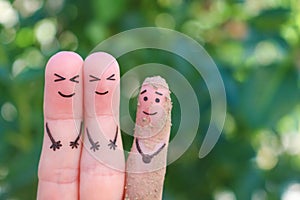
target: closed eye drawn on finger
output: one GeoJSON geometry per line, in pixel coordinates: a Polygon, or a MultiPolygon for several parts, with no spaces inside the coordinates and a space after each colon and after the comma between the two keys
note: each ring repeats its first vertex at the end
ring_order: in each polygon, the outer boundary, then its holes
{"type": "Polygon", "coordinates": [[[136,146],[138,151],[142,157],[142,161],[146,164],[149,164],[154,156],[158,155],[166,145],[165,143],[155,152],[152,154],[144,154],[139,144],[139,141],[137,137],[136,140],[136,146]]]}
{"type": "MultiPolygon", "coordinates": [[[[65,94],[60,91],[58,91],[58,94],[63,97],[66,98],[70,98],[74,96],[75,94],[76,93],[66,94],[65,94]]],[[[56,82],[67,80],[66,79],[66,78],[56,73],[53,74],[57,77],[59,77],[53,81],[56,82]]],[[[79,83],[79,81],[75,79],[79,78],[79,75],[77,75],[73,77],[69,80],[76,83],[79,83]]]]}
{"type": "Polygon", "coordinates": [[[88,138],[91,145],[90,150],[93,150],[95,152],[97,149],[98,151],[100,146],[99,141],[95,142],[94,142],[89,133],[88,129],[86,128],[88,138]]]}
{"type": "Polygon", "coordinates": [[[52,135],[48,126],[48,123],[46,123],[46,131],[52,143],[52,146],[51,144],[50,149],[53,149],[53,151],[56,151],[56,149],[60,149],[60,147],[62,147],[61,141],[55,141],[55,140],[52,135]]]}
{"type": "Polygon", "coordinates": [[[76,83],[79,83],[79,81],[75,79],[79,78],[79,75],[77,75],[73,77],[69,80],[76,83]]]}
{"type": "Polygon", "coordinates": [[[88,80],[90,81],[88,82],[100,81],[101,79],[95,76],[91,75],[88,76],[93,79],[88,80]]]}
{"type": "Polygon", "coordinates": [[[113,74],[107,78],[105,79],[108,80],[112,80],[113,81],[117,79],[114,78],[115,74],[113,74]]]}
{"type": "Polygon", "coordinates": [[[55,79],[54,82],[62,81],[66,79],[66,78],[56,73],[53,74],[57,77],[59,78],[57,79],[55,79]]]}

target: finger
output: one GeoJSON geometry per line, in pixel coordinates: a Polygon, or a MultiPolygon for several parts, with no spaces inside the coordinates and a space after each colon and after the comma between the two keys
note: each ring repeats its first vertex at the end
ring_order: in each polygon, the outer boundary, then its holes
{"type": "Polygon", "coordinates": [[[123,194],[124,182],[124,171],[125,163],[119,125],[119,105],[120,97],[119,84],[120,80],[119,67],[117,62],[111,55],[102,52],[94,53],[87,57],[84,63],[84,101],[85,117],[84,115],[85,124],[84,147],[82,151],[80,178],[80,199],[87,199],[91,200],[96,199],[121,199],[123,194]]]}
{"type": "Polygon", "coordinates": [[[80,56],[72,52],[61,52],[56,54],[48,61],[45,72],[44,110],[44,123],[45,123],[43,147],[40,159],[38,175],[39,179],[38,188],[37,199],[47,200],[48,199],[78,199],[78,189],[79,165],[81,148],[80,129],[82,122],[82,68],[83,62],[80,56]]]}
{"type": "Polygon", "coordinates": [[[152,77],[146,79],[142,85],[138,101],[138,105],[136,117],[136,123],[134,136],[135,138],[126,165],[126,194],[125,199],[132,199],[155,200],[162,199],[162,192],[164,179],[166,168],[167,149],[170,132],[171,120],[171,106],[170,94],[167,83],[160,77],[152,77]]]}

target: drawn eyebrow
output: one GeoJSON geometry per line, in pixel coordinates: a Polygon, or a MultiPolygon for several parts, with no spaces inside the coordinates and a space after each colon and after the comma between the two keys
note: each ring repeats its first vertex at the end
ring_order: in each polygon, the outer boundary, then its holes
{"type": "Polygon", "coordinates": [[[162,96],[163,94],[159,92],[156,91],[155,93],[162,96]]]}
{"type": "Polygon", "coordinates": [[[115,80],[115,78],[112,78],[116,75],[114,74],[113,74],[106,79],[107,80],[115,80]]]}
{"type": "Polygon", "coordinates": [[[55,79],[54,82],[62,81],[66,79],[67,78],[65,78],[60,75],[56,73],[53,74],[59,78],[57,79],[55,79]]]}
{"type": "Polygon", "coordinates": [[[78,80],[74,80],[80,76],[78,75],[75,76],[69,80],[73,82],[79,83],[79,81],[78,80]]]}
{"type": "Polygon", "coordinates": [[[143,94],[148,91],[146,89],[144,90],[139,94],[143,94]]]}
{"type": "Polygon", "coordinates": [[[90,75],[88,76],[94,79],[89,80],[89,82],[98,81],[100,81],[100,79],[92,75],[90,75]]]}

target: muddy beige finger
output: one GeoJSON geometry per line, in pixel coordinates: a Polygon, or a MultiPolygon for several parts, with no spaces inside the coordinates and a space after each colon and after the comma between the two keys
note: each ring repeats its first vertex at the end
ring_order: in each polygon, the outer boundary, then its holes
{"type": "Polygon", "coordinates": [[[157,200],[162,198],[163,185],[167,161],[167,150],[170,133],[171,121],[171,110],[172,106],[169,89],[167,83],[163,78],[157,76],[155,77],[147,78],[142,85],[138,99],[138,105],[136,117],[136,123],[134,135],[134,140],[126,165],[126,176],[125,199],[130,199],[157,200]]]}
{"type": "Polygon", "coordinates": [[[38,178],[39,176],[37,199],[45,200],[50,199],[78,199],[78,191],[79,166],[81,147],[81,140],[82,112],[82,69],[83,61],[78,54],[71,52],[60,52],[51,57],[47,64],[45,72],[44,108],[44,140],[39,165],[38,178]]]}
{"type": "Polygon", "coordinates": [[[119,67],[115,58],[108,54],[103,52],[98,52],[92,54],[87,57],[84,63],[84,104],[85,112],[84,117],[85,125],[84,142],[84,147],[82,151],[80,175],[80,199],[89,199],[87,200],[100,199],[117,200],[122,198],[124,185],[125,172],[125,164],[119,124],[119,105],[120,97],[119,84],[120,80],[119,67]]]}

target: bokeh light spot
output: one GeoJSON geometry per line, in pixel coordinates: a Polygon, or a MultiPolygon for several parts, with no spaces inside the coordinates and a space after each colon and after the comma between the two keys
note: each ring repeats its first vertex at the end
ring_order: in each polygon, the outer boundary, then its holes
{"type": "Polygon", "coordinates": [[[173,17],[169,14],[165,13],[160,13],[162,14],[157,15],[155,21],[156,26],[159,27],[173,29],[175,28],[175,21],[173,17]]]}
{"type": "Polygon", "coordinates": [[[282,200],[299,200],[300,198],[300,184],[298,183],[292,183],[294,184],[289,185],[284,192],[282,196],[282,200]]]}
{"type": "Polygon", "coordinates": [[[16,30],[13,28],[9,28],[7,29],[2,29],[0,33],[0,39],[3,44],[8,44],[12,42],[13,42],[16,37],[16,30]]]}
{"type": "Polygon", "coordinates": [[[9,28],[17,24],[18,22],[18,16],[17,12],[8,1],[4,0],[0,0],[0,25],[1,23],[4,27],[9,28]]]}
{"type": "Polygon", "coordinates": [[[64,32],[60,35],[60,36],[58,40],[59,40],[60,45],[62,49],[66,50],[70,50],[75,51],[77,49],[78,45],[78,40],[75,34],[70,31],[66,31],[64,32]]]}
{"type": "Polygon", "coordinates": [[[63,0],[47,0],[45,4],[45,6],[49,13],[56,13],[60,12],[64,5],[65,1],[63,0]]]}
{"type": "Polygon", "coordinates": [[[265,191],[263,190],[256,190],[258,191],[254,191],[254,193],[252,195],[251,200],[266,200],[267,199],[267,195],[265,191]]]}
{"type": "Polygon", "coordinates": [[[3,104],[1,108],[1,115],[3,119],[9,122],[11,122],[15,120],[17,116],[17,110],[13,104],[9,102],[7,102],[3,104]]]}
{"type": "Polygon", "coordinates": [[[179,6],[182,2],[182,0],[158,0],[158,4],[163,7],[170,7],[174,6],[172,7],[176,6],[179,6]]]}
{"type": "Polygon", "coordinates": [[[27,65],[26,66],[26,61],[22,59],[18,59],[14,61],[12,67],[12,76],[15,77],[21,73],[26,67],[27,65]]]}
{"type": "Polygon", "coordinates": [[[56,24],[53,20],[47,19],[45,19],[38,22],[35,28],[35,35],[38,41],[41,45],[46,45],[52,43],[55,38],[55,37],[57,30],[56,24]]]}
{"type": "Polygon", "coordinates": [[[28,17],[35,13],[37,10],[41,8],[42,4],[43,4],[41,0],[16,0],[14,3],[14,5],[23,17],[28,17]]]}
{"type": "Polygon", "coordinates": [[[274,62],[279,61],[282,57],[282,56],[279,51],[279,50],[275,44],[271,42],[267,41],[263,41],[259,43],[258,43],[255,49],[255,55],[257,63],[261,65],[268,65],[274,62]]]}
{"type": "Polygon", "coordinates": [[[20,29],[17,33],[16,40],[16,44],[20,47],[22,48],[27,47],[32,45],[34,41],[34,34],[32,29],[27,27],[20,29]]]}
{"type": "Polygon", "coordinates": [[[257,154],[256,161],[257,164],[260,169],[267,170],[273,169],[276,165],[278,161],[277,155],[275,153],[272,149],[266,146],[264,146],[260,148],[257,154]]]}
{"type": "Polygon", "coordinates": [[[214,197],[215,200],[236,200],[236,196],[235,195],[232,191],[228,190],[221,190],[223,191],[219,191],[215,192],[214,197]]]}

